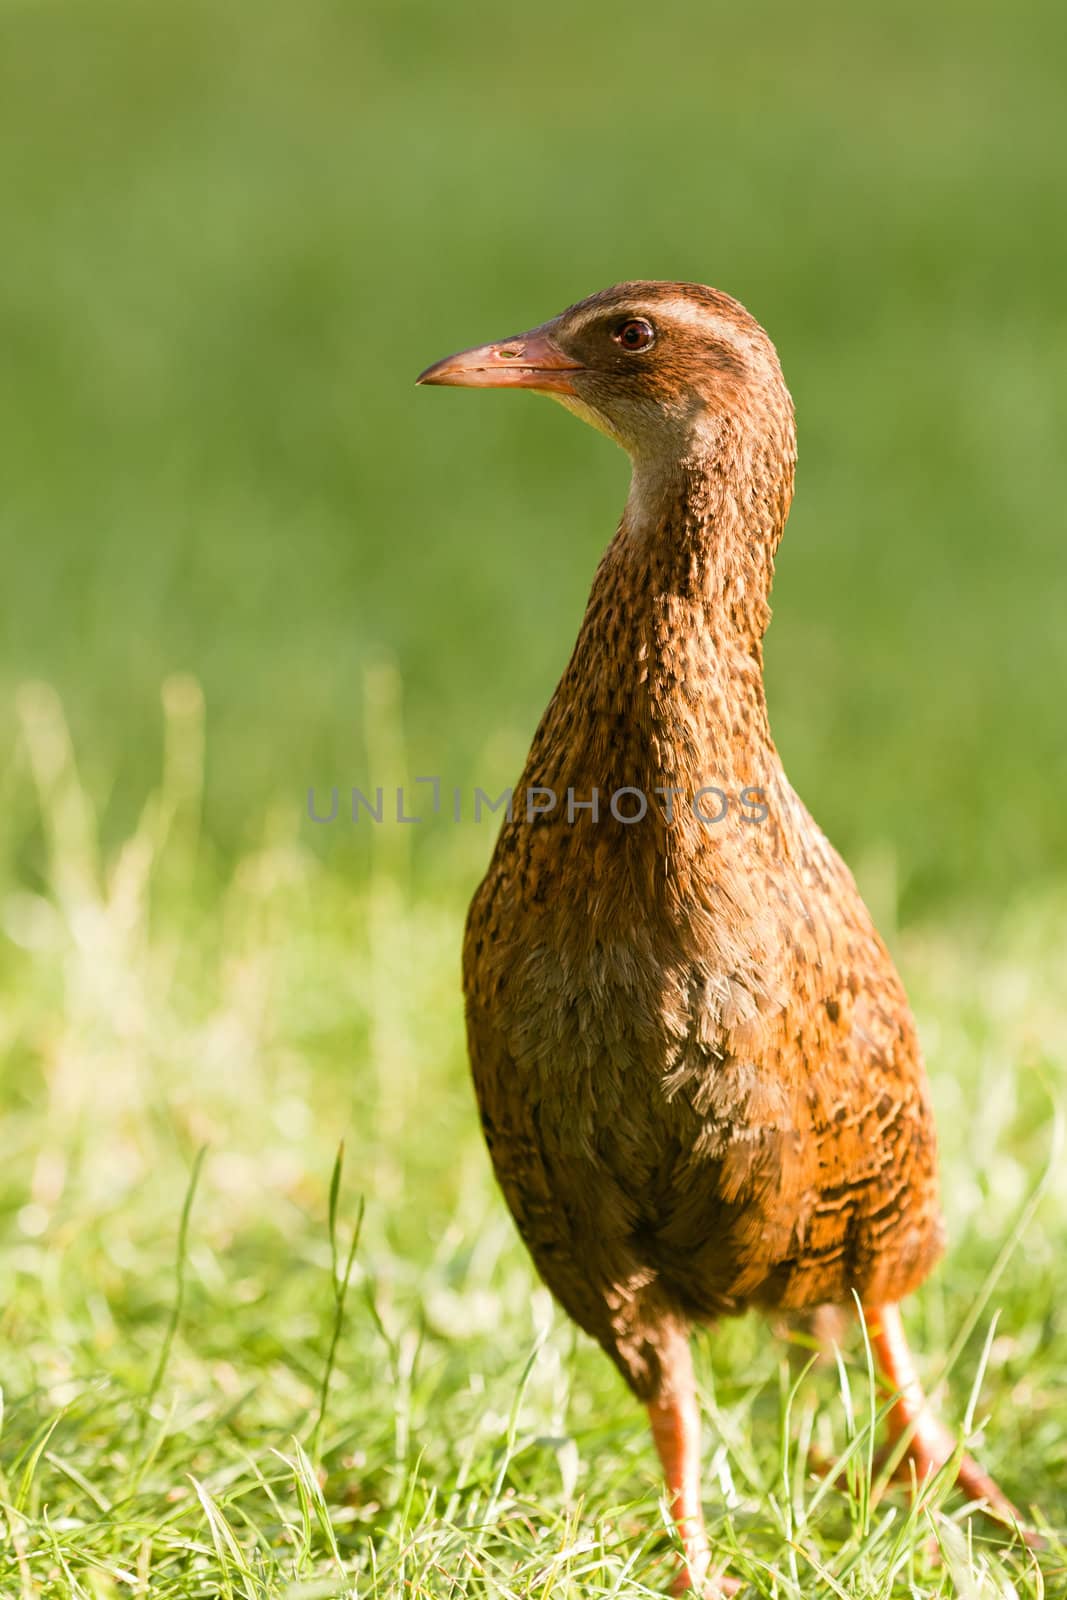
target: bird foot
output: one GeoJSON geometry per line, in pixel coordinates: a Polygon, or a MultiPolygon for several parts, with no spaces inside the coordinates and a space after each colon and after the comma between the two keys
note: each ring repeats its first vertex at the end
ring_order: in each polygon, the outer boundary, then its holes
{"type": "Polygon", "coordinates": [[[738,1593],[742,1586],[741,1581],[723,1573],[713,1573],[710,1569],[710,1562],[687,1563],[670,1589],[671,1596],[699,1596],[701,1600],[727,1600],[738,1593]]]}
{"type": "MultiPolygon", "coordinates": [[[[876,1452],[872,1464],[872,1480],[915,1487],[918,1493],[956,1454],[957,1442],[948,1428],[931,1418],[927,1418],[907,1445],[903,1454],[886,1477],[886,1470],[898,1447],[897,1439],[876,1452]]],[[[964,1453],[958,1468],[956,1482],[969,1498],[982,1504],[983,1511],[994,1521],[1013,1530],[1017,1528],[1028,1547],[1034,1549],[1044,1548],[1045,1542],[1040,1535],[1025,1526],[1024,1520],[1017,1509],[995,1482],[970,1455],[964,1453]]],[[[843,1470],[819,1453],[813,1451],[808,1461],[812,1471],[818,1478],[839,1477],[843,1470]]]]}
{"type": "MultiPolygon", "coordinates": [[[[929,1480],[957,1456],[958,1443],[948,1428],[935,1417],[924,1394],[904,1332],[898,1305],[890,1304],[863,1311],[875,1361],[889,1388],[896,1391],[888,1415],[891,1455],[905,1441],[902,1465],[905,1477],[912,1477],[920,1494],[929,1480]]],[[[1029,1548],[1042,1548],[1045,1542],[1034,1532],[1023,1529],[1019,1512],[991,1477],[969,1455],[963,1454],[957,1461],[956,1482],[971,1499],[982,1503],[987,1516],[1012,1530],[1017,1529],[1029,1548]]]]}
{"type": "MultiPolygon", "coordinates": [[[[956,1455],[958,1444],[951,1431],[927,1411],[920,1418],[900,1460],[892,1470],[889,1481],[915,1483],[919,1491],[956,1455]]],[[[981,1502],[986,1514],[993,1520],[1012,1529],[1018,1528],[1029,1548],[1042,1548],[1044,1542],[1037,1533],[1026,1528],[1022,1516],[992,1477],[968,1454],[964,1453],[957,1468],[956,1483],[973,1501],[981,1502]]],[[[896,1450],[899,1441],[895,1440],[875,1457],[874,1476],[879,1477],[896,1450]]]]}

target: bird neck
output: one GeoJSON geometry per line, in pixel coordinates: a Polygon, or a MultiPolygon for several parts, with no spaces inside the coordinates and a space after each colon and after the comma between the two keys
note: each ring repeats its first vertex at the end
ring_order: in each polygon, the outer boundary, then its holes
{"type": "Polygon", "coordinates": [[[740,458],[696,451],[669,464],[635,461],[633,487],[618,531],[600,563],[573,656],[549,715],[548,744],[570,749],[564,763],[621,783],[667,782],[697,788],[706,783],[761,785],[777,762],[766,713],[761,640],[769,618],[768,591],[788,496],[750,471],[742,478],[740,458]]]}
{"type": "Polygon", "coordinates": [[[764,435],[729,418],[714,418],[692,434],[681,451],[634,456],[631,488],[620,528],[620,558],[647,572],[663,595],[673,595],[697,607],[712,635],[760,658],[762,638],[770,619],[769,595],[774,575],[774,560],[792,495],[794,453],[788,440],[786,449],[772,448],[764,435]]]}

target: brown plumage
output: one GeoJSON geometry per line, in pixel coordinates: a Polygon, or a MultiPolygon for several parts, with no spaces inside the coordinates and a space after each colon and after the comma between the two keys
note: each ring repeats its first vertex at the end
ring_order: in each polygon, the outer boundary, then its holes
{"type": "MultiPolygon", "coordinates": [[[[547,391],[621,443],[633,458],[633,482],[619,529],[600,563],[572,658],[543,717],[485,880],[471,905],[463,957],[470,1058],[485,1134],[499,1183],[540,1274],[571,1317],[600,1343],[649,1408],[687,1556],[686,1581],[717,1593],[700,1511],[697,1427],[687,1329],[749,1307],[796,1310],[860,1298],[890,1387],[901,1394],[889,1420],[896,1435],[914,1429],[910,1452],[921,1477],[948,1458],[953,1443],[928,1412],[908,1361],[896,1304],[922,1281],[942,1250],[934,1126],[921,1054],[904,990],[848,870],[789,786],[769,733],[761,654],[775,555],[791,502],[796,455],[793,406],[771,340],[730,296],[697,285],[634,281],[590,297],[536,331],[439,362],[420,382],[547,391]]],[[[970,1461],[963,1463],[966,1488],[1006,1516],[1010,1505],[970,1461]]]]}

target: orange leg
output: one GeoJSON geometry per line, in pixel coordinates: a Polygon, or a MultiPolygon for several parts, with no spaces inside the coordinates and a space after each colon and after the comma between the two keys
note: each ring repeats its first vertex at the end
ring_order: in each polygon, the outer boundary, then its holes
{"type": "MultiPolygon", "coordinates": [[[[898,1305],[887,1305],[864,1312],[875,1362],[895,1395],[888,1419],[891,1449],[907,1438],[905,1459],[913,1464],[920,1487],[946,1464],[957,1448],[950,1430],[933,1415],[921,1386],[905,1335],[898,1305]]],[[[983,1502],[990,1516],[1011,1526],[1022,1521],[1019,1514],[991,1477],[987,1475],[969,1455],[963,1455],[956,1480],[969,1497],[983,1502]]]]}
{"type": "Polygon", "coordinates": [[[674,1517],[685,1552],[686,1565],[671,1591],[676,1595],[694,1592],[710,1600],[736,1593],[738,1581],[711,1572],[711,1553],[703,1517],[700,1489],[700,1418],[696,1399],[688,1338],[680,1334],[664,1364],[665,1386],[662,1395],[647,1405],[653,1436],[661,1462],[674,1517]]]}

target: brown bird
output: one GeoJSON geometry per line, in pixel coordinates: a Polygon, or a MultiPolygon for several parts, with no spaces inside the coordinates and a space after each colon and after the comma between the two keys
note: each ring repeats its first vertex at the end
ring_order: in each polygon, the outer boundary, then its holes
{"type": "MultiPolygon", "coordinates": [[[[619,527],[600,563],[573,654],[540,724],[491,864],[470,908],[463,955],[469,1050],[484,1131],[498,1181],[540,1275],[572,1318],[602,1346],[648,1410],[686,1560],[676,1591],[732,1592],[710,1552],[700,1503],[699,1424],[688,1339],[689,1327],[754,1307],[792,1312],[859,1299],[891,1402],[888,1424],[922,1481],[951,1458],[955,1440],[927,1408],[897,1306],[926,1277],[942,1250],[934,1122],[919,1044],[904,989],[849,872],[788,784],[767,724],[762,653],[774,559],[794,491],[794,409],[770,337],[735,299],[703,285],[640,280],[594,294],[533,331],[447,357],[420,375],[420,384],[533,389],[550,395],[620,443],[632,458],[632,484],[619,527]]],[[[1016,1516],[998,1487],[965,1455],[958,1481],[1003,1520],[1016,1516]]]]}

